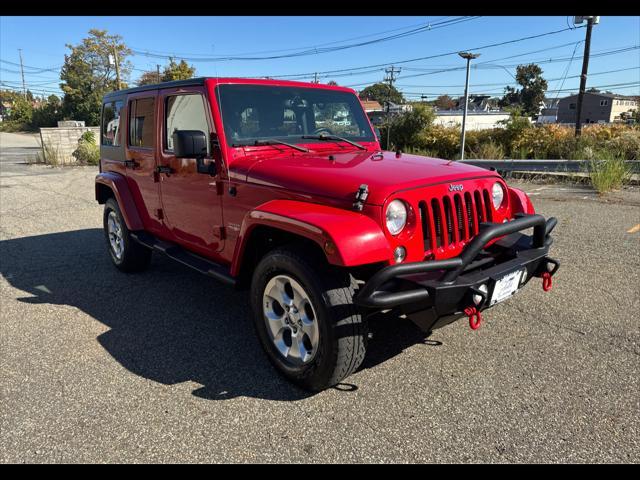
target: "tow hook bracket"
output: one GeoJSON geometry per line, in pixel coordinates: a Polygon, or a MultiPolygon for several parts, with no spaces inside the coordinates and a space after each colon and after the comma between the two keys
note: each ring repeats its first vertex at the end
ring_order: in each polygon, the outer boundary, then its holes
{"type": "Polygon", "coordinates": [[[474,306],[470,306],[465,309],[464,312],[467,316],[469,320],[469,325],[472,330],[476,330],[481,327],[482,317],[481,312],[474,306]]]}
{"type": "Polygon", "coordinates": [[[542,278],[542,286],[544,291],[547,292],[551,290],[553,285],[552,276],[555,274],[559,267],[559,262],[551,258],[547,258],[546,265],[546,271],[543,272],[541,276],[542,278]]]}

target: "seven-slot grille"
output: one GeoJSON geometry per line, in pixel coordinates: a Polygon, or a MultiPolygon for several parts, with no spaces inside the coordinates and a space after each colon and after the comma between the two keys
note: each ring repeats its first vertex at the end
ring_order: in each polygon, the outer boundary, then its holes
{"type": "Polygon", "coordinates": [[[472,192],[456,193],[439,198],[435,198],[429,201],[424,200],[419,202],[419,208],[421,219],[425,251],[434,251],[439,248],[448,247],[452,245],[458,245],[463,242],[468,243],[478,232],[479,224],[483,222],[490,222],[492,218],[490,193],[487,189],[480,189],[472,192]]]}

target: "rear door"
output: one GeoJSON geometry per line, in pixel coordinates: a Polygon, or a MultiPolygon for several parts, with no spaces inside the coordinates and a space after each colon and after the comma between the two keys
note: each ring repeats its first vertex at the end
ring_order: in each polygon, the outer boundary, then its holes
{"type": "Polygon", "coordinates": [[[160,188],[165,227],[169,229],[171,235],[181,244],[204,255],[210,255],[221,250],[223,246],[222,225],[221,185],[216,184],[221,170],[221,162],[219,149],[212,153],[211,138],[215,131],[205,89],[199,86],[161,90],[159,97],[160,109],[162,117],[161,140],[159,156],[159,166],[170,169],[168,174],[160,173],[160,188]],[[208,154],[204,161],[205,164],[216,163],[218,173],[214,176],[198,172],[196,158],[176,158],[173,151],[173,142],[172,135],[175,130],[199,130],[206,134],[208,141],[208,154]]]}
{"type": "Polygon", "coordinates": [[[127,180],[139,213],[142,219],[146,229],[158,233],[162,228],[162,215],[159,194],[159,185],[156,179],[156,161],[159,139],[157,124],[158,112],[158,90],[151,90],[129,95],[127,102],[127,119],[126,166],[127,180]]]}

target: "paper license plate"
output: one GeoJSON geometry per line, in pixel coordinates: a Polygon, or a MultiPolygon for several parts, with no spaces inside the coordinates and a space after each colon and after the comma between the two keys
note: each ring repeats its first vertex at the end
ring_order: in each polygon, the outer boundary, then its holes
{"type": "Polygon", "coordinates": [[[490,303],[490,305],[493,305],[509,298],[518,290],[519,285],[522,274],[522,270],[518,270],[505,275],[505,276],[496,281],[490,303]]]}

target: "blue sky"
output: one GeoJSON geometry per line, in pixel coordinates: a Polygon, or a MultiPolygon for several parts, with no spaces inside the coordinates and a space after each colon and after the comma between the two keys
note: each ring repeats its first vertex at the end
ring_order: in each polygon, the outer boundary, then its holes
{"type": "MultiPolygon", "coordinates": [[[[20,81],[18,49],[22,49],[27,87],[37,94],[59,92],[58,68],[63,62],[67,43],[78,44],[91,28],[106,29],[110,33],[122,35],[127,45],[138,51],[193,57],[254,54],[260,56],[291,53],[312,47],[335,46],[357,43],[404,32],[428,24],[433,26],[460,18],[453,16],[354,17],[2,17],[0,21],[0,79],[2,88],[19,87],[20,81]],[[36,71],[51,67],[53,71],[36,71]]],[[[458,51],[568,28],[572,20],[566,16],[521,17],[479,17],[384,42],[326,53],[270,60],[190,61],[197,69],[197,75],[216,76],[277,76],[345,69],[378,64],[392,64],[400,61],[458,51]]],[[[514,83],[515,64],[553,60],[541,64],[550,89],[576,90],[579,84],[583,47],[585,29],[576,29],[521,42],[479,50],[481,56],[471,74],[471,92],[501,95],[505,84],[514,83]]],[[[609,51],[640,45],[640,17],[603,17],[593,31],[588,86],[626,85],[605,88],[623,94],[640,95],[640,48],[609,55],[609,51]]],[[[465,69],[442,72],[437,71],[464,67],[464,61],[456,55],[398,64],[401,69],[396,85],[412,99],[424,93],[431,99],[439,94],[462,95],[465,69]]],[[[319,75],[321,81],[335,80],[340,84],[359,89],[384,77],[384,65],[360,71],[319,75]]],[[[157,63],[164,64],[166,60],[138,54],[130,58],[136,69],[132,74],[130,84],[145,70],[155,70],[157,63]]],[[[558,92],[561,97],[572,92],[558,92]]],[[[554,97],[557,92],[549,92],[547,96],[554,97]]],[[[311,74],[302,80],[312,80],[311,74]]]]}

